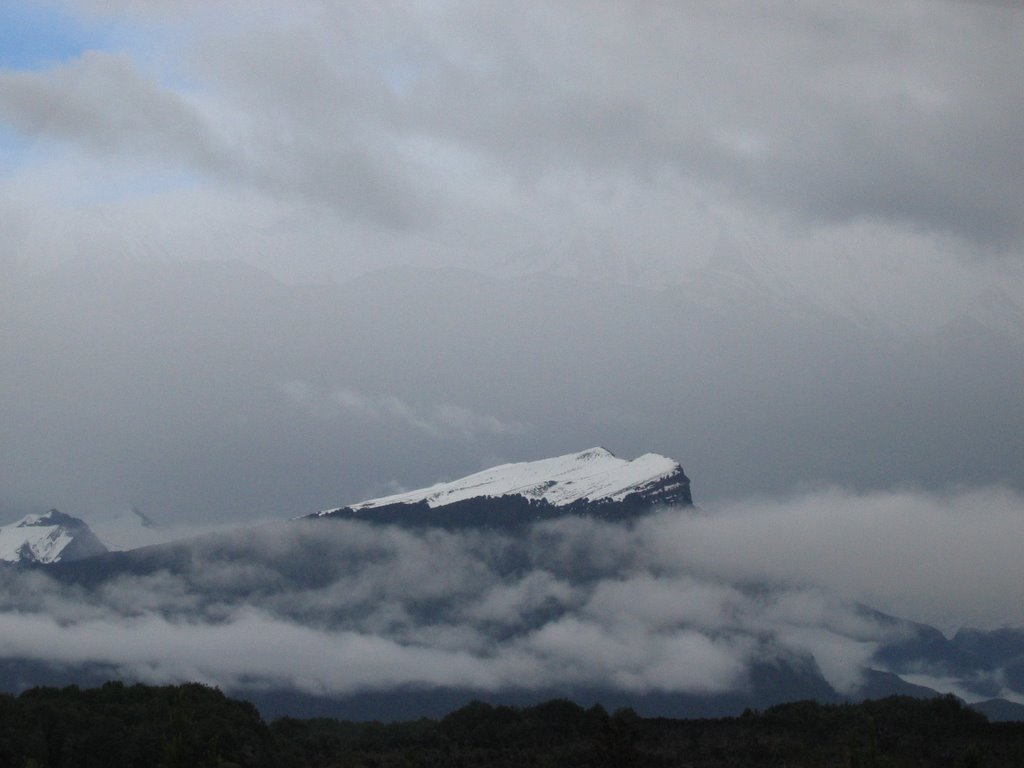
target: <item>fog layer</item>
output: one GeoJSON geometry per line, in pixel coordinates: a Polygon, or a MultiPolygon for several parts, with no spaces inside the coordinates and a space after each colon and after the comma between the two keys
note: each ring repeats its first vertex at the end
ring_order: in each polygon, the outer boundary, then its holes
{"type": "Polygon", "coordinates": [[[831,491],[771,505],[738,505],[713,514],[671,509],[626,526],[573,518],[541,524],[515,535],[484,531],[403,530],[345,521],[299,521],[211,536],[133,556],[147,567],[118,568],[99,579],[78,571],[2,569],[2,656],[55,662],[103,664],[123,676],[155,681],[198,679],[235,688],[286,687],[319,694],[445,686],[480,690],[601,688],[631,692],[720,693],[747,689],[753,664],[781,662],[820,671],[838,691],[855,691],[865,671],[878,647],[912,635],[913,627],[864,608],[861,601],[916,619],[988,626],[1024,621],[1018,596],[1022,570],[1012,548],[1022,535],[1024,501],[1009,492],[965,493],[945,500],[918,494],[857,496],[831,491]]]}

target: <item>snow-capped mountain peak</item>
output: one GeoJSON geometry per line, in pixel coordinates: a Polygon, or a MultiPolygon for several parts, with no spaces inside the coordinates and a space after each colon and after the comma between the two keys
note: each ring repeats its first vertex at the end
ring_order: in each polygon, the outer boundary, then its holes
{"type": "Polygon", "coordinates": [[[534,461],[503,464],[467,476],[457,480],[322,511],[319,516],[362,513],[414,505],[431,510],[498,499],[520,499],[524,504],[567,511],[584,511],[584,507],[608,509],[621,506],[633,509],[664,504],[691,504],[689,481],[678,462],[651,452],[632,460],[618,458],[605,448],[597,447],[575,453],[534,461]]]}
{"type": "Polygon", "coordinates": [[[93,533],[85,521],[52,509],[45,513],[28,515],[16,522],[6,526],[0,526],[0,561],[49,563],[80,559],[103,553],[108,550],[93,533]]]}

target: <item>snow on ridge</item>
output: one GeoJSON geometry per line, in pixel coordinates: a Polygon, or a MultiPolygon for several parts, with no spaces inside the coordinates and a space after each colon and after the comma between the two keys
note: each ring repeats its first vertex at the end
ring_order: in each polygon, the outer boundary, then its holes
{"type": "Polygon", "coordinates": [[[35,513],[27,515],[17,522],[0,527],[0,561],[13,562],[33,562],[47,564],[67,559],[77,559],[106,551],[105,547],[83,521],[54,509],[44,513],[35,513]]]}
{"type": "Polygon", "coordinates": [[[17,562],[28,560],[45,563],[54,562],[60,559],[61,553],[73,540],[63,525],[56,524],[44,525],[45,515],[31,515],[12,525],[0,527],[0,561],[17,562]]]}
{"type": "Polygon", "coordinates": [[[42,513],[32,513],[24,517],[13,525],[18,528],[33,527],[52,527],[58,525],[53,520],[52,509],[50,512],[42,513]]]}
{"type": "MultiPolygon", "coordinates": [[[[554,506],[564,506],[582,499],[620,501],[629,494],[682,470],[672,459],[651,452],[631,461],[618,458],[605,448],[597,447],[580,452],[536,461],[504,464],[484,470],[454,481],[435,484],[429,487],[347,505],[351,509],[369,509],[394,504],[413,504],[425,501],[429,507],[434,508],[473,498],[518,495],[537,500],[543,499],[554,506]]],[[[346,507],[319,512],[325,515],[346,507]]]]}

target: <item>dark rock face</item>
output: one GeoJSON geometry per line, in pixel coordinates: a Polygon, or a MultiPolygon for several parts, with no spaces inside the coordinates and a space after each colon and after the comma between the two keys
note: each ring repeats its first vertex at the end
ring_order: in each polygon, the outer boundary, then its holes
{"type": "Polygon", "coordinates": [[[73,540],[61,552],[61,561],[72,561],[107,553],[107,548],[98,538],[84,521],[52,508],[47,514],[45,519],[49,520],[51,525],[60,525],[73,540]]]}
{"type": "Polygon", "coordinates": [[[952,643],[964,652],[988,659],[992,664],[1001,666],[1024,663],[1024,628],[1005,627],[994,630],[983,630],[971,628],[961,628],[952,639],[952,643]]]}
{"type": "Polygon", "coordinates": [[[676,472],[639,489],[625,498],[622,503],[632,503],[643,506],[650,507],[667,505],[692,506],[692,498],[690,488],[690,480],[685,474],[681,466],[677,465],[676,472]]]}

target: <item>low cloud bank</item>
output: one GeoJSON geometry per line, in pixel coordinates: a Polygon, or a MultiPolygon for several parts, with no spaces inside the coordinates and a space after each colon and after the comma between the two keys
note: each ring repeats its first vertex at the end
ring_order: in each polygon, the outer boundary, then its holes
{"type": "Polygon", "coordinates": [[[951,631],[963,625],[986,627],[1024,624],[1024,606],[1020,599],[1020,587],[1024,582],[1024,563],[1019,556],[1019,542],[1024,541],[1024,498],[1010,489],[995,487],[940,494],[913,491],[858,494],[829,489],[778,502],[740,502],[699,517],[664,518],[640,526],[657,562],[686,562],[690,568],[724,578],[819,585],[849,599],[951,631]]]}
{"type": "Polygon", "coordinates": [[[536,525],[525,532],[403,530],[348,521],[304,521],[246,529],[173,545],[141,575],[113,571],[85,586],[40,571],[0,570],[0,657],[109,665],[124,675],[153,682],[196,679],[233,688],[286,687],[317,694],[342,695],[369,690],[446,686],[483,690],[598,686],[632,692],[720,693],[747,689],[752,664],[780,659],[818,669],[836,690],[853,691],[876,648],[905,634],[908,626],[862,608],[858,602],[938,625],[1024,623],[1018,595],[1024,569],[1014,550],[1024,534],[1024,502],[1010,492],[989,489],[943,498],[907,492],[856,496],[830,490],[770,504],[745,503],[714,511],[669,510],[625,526],[572,518],[536,525]]]}

